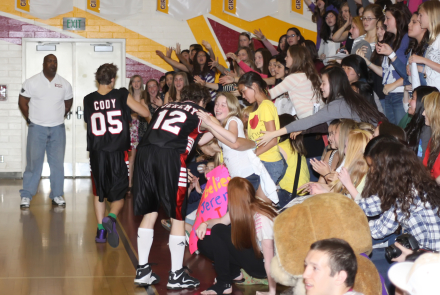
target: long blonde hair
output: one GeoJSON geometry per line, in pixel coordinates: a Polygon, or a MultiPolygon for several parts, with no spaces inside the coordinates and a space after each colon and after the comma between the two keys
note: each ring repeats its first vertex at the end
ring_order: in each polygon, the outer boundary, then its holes
{"type": "Polygon", "coordinates": [[[139,78],[140,78],[141,82],[141,95],[140,99],[146,101],[147,94],[146,93],[144,86],[143,80],[141,76],[139,75],[134,75],[130,78],[129,85],[129,89],[128,89],[131,96],[134,98],[134,92],[133,85],[134,79],[139,78]]]}
{"type": "Polygon", "coordinates": [[[215,102],[217,102],[218,98],[222,96],[226,98],[226,101],[229,112],[226,118],[223,120],[222,125],[224,127],[226,126],[227,122],[230,118],[234,116],[239,118],[240,120],[241,118],[241,108],[238,100],[235,96],[228,92],[219,92],[216,96],[215,102]]]}
{"type": "Polygon", "coordinates": [[[429,40],[428,44],[430,45],[434,42],[436,38],[440,33],[440,2],[438,1],[429,1],[422,3],[419,7],[419,12],[421,8],[422,9],[426,12],[429,18],[429,29],[428,27],[429,35],[429,40]]]}
{"type": "Polygon", "coordinates": [[[345,143],[347,142],[348,135],[350,131],[357,128],[357,124],[354,120],[350,119],[341,119],[341,122],[340,122],[338,127],[339,131],[338,148],[338,152],[339,160],[336,167],[339,167],[342,163],[345,157],[344,150],[345,143]]]}
{"type": "MultiPolygon", "coordinates": [[[[365,148],[369,141],[371,136],[371,133],[367,131],[359,129],[355,129],[350,131],[348,135],[348,140],[346,148],[345,159],[344,167],[347,169],[354,186],[357,187],[365,176],[368,170],[368,166],[364,158],[364,154],[365,148]]],[[[344,187],[341,181],[338,179],[332,183],[332,190],[337,193],[348,194],[348,190],[344,187]]]]}
{"type": "Polygon", "coordinates": [[[431,130],[431,138],[429,146],[430,152],[428,159],[427,167],[431,170],[440,152],[440,92],[433,92],[421,98],[424,105],[425,111],[424,110],[425,115],[428,119],[431,130]]]}

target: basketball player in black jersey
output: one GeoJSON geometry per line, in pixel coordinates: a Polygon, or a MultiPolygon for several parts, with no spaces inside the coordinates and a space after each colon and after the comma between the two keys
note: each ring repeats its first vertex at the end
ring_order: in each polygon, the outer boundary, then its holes
{"type": "Polygon", "coordinates": [[[187,180],[186,158],[196,143],[200,134],[204,133],[205,127],[197,115],[197,110],[202,110],[211,99],[209,92],[199,84],[190,84],[181,90],[181,102],[175,102],[169,103],[157,109],[142,140],[138,146],[135,163],[132,189],[135,215],[144,215],[138,231],[138,245],[139,263],[134,282],[139,285],[150,285],[159,282],[159,277],[152,270],[148,262],[148,258],[153,240],[153,228],[157,218],[159,206],[162,205],[166,213],[171,219],[172,225],[169,240],[172,264],[168,279],[167,288],[172,289],[193,288],[198,286],[200,282],[187,274],[182,266],[185,248],[185,240],[184,221],[186,216],[187,180]]]}
{"type": "Polygon", "coordinates": [[[98,69],[95,75],[96,80],[99,84],[98,90],[84,97],[84,119],[87,124],[87,149],[90,153],[90,160],[95,198],[94,202],[96,215],[98,223],[98,229],[95,241],[99,243],[108,241],[111,247],[117,247],[119,243],[119,238],[116,228],[116,218],[124,203],[124,199],[129,185],[127,165],[128,161],[127,151],[130,147],[130,136],[129,123],[131,119],[130,111],[133,110],[145,118],[150,116],[149,110],[133,99],[126,89],[114,89],[117,67],[112,64],[103,64],[98,69]],[[104,199],[108,200],[111,204],[109,216],[105,217],[105,206],[104,199]],[[108,240],[106,236],[108,232],[108,240]]]}

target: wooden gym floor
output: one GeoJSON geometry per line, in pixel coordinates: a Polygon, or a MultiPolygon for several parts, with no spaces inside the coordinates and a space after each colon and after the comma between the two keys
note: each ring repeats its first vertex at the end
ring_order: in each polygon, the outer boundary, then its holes
{"type": "MultiPolygon", "coordinates": [[[[107,244],[96,244],[94,240],[97,226],[93,205],[93,196],[90,179],[66,179],[64,184],[66,205],[65,209],[52,205],[49,197],[50,184],[48,179],[42,179],[37,194],[31,202],[30,209],[20,210],[20,202],[19,191],[22,187],[22,180],[0,180],[0,294],[29,295],[50,295],[54,294],[73,295],[83,295],[94,294],[98,295],[159,294],[198,294],[213,284],[215,273],[212,263],[201,255],[191,255],[187,249],[183,262],[193,271],[192,275],[201,281],[201,286],[195,289],[173,291],[165,289],[170,267],[170,255],[168,245],[168,232],[160,225],[160,219],[165,217],[161,211],[155,227],[153,246],[149,258],[149,262],[158,264],[153,266],[153,271],[161,277],[160,284],[147,288],[136,287],[133,283],[137,261],[137,230],[141,217],[133,215],[132,198],[127,198],[124,208],[118,217],[118,231],[120,235],[120,245],[114,249],[107,244]]],[[[253,294],[257,291],[268,291],[267,287],[261,286],[234,286],[233,294],[253,294]]]]}

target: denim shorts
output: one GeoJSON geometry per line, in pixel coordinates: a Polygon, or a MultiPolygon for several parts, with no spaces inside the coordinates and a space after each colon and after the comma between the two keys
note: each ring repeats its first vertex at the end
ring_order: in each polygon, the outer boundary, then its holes
{"type": "Polygon", "coordinates": [[[260,185],[260,176],[255,174],[256,173],[252,174],[245,178],[252,184],[253,188],[254,186],[255,191],[257,191],[260,185]]]}

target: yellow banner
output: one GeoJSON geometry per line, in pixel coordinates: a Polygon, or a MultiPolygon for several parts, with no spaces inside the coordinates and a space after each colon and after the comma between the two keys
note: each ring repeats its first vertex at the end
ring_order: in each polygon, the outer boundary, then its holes
{"type": "Polygon", "coordinates": [[[292,0],[292,11],[299,14],[303,14],[302,0],[292,0]]]}
{"type": "Polygon", "coordinates": [[[157,11],[167,14],[168,14],[168,12],[169,0],[157,0],[157,11]]]}
{"type": "Polygon", "coordinates": [[[93,11],[97,13],[100,13],[100,0],[87,0],[87,10],[93,11]]]}
{"type": "Polygon", "coordinates": [[[226,12],[232,14],[236,14],[236,1],[238,0],[224,0],[224,12],[226,12]]]}
{"type": "Polygon", "coordinates": [[[27,12],[31,11],[30,10],[29,0],[16,0],[16,7],[18,10],[22,10],[27,12]]]}

